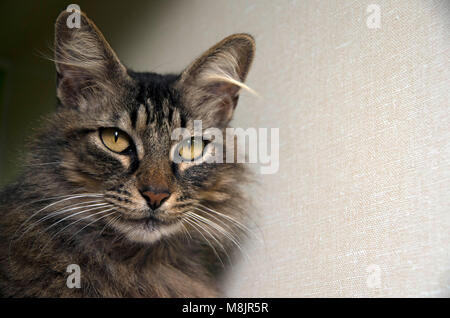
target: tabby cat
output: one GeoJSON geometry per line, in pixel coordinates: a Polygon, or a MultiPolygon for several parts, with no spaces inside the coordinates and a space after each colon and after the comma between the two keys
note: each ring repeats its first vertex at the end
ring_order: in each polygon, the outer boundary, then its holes
{"type": "Polygon", "coordinates": [[[225,141],[201,140],[201,152],[194,151],[195,137],[172,141],[171,135],[175,128],[187,128],[193,137],[194,120],[201,120],[203,129],[215,127],[224,131],[229,124],[254,56],[255,46],[253,38],[247,34],[235,34],[226,38],[207,51],[179,74],[162,75],[153,73],[131,71],[123,65],[92,21],[82,12],[80,28],[69,28],[67,23],[70,13],[64,12],[57,19],[55,29],[55,55],[58,107],[55,113],[49,116],[30,144],[22,173],[17,181],[5,187],[0,194],[0,296],[5,297],[215,297],[221,295],[219,275],[246,228],[245,199],[239,188],[247,180],[244,165],[235,163],[208,163],[197,159],[205,154],[209,145],[213,142],[225,148],[225,141]],[[173,149],[180,149],[179,144],[189,151],[178,152],[186,160],[179,162],[172,161],[173,149]],[[75,272],[68,269],[78,267],[79,283],[75,272]]]}

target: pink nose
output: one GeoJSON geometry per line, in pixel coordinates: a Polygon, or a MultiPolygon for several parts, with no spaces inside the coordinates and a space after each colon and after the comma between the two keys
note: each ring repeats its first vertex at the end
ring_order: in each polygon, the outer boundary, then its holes
{"type": "Polygon", "coordinates": [[[157,191],[159,192],[153,191],[142,191],[141,193],[142,195],[146,200],[151,209],[155,210],[161,206],[168,198],[171,194],[166,190],[162,191],[157,191]]]}

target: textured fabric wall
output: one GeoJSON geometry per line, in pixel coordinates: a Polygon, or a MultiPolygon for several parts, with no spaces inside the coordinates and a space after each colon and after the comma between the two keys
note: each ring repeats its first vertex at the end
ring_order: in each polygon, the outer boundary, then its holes
{"type": "Polygon", "coordinates": [[[262,95],[261,99],[243,95],[234,119],[234,127],[280,127],[280,168],[278,174],[259,176],[260,184],[248,188],[256,206],[253,213],[259,225],[255,232],[262,240],[250,240],[245,245],[250,260],[243,259],[228,275],[226,289],[229,296],[383,296],[450,296],[450,118],[449,114],[450,54],[450,3],[445,1],[179,1],[167,4],[157,15],[149,11],[147,20],[119,48],[120,55],[131,67],[162,72],[179,71],[196,56],[220,39],[234,32],[248,32],[256,36],[257,57],[247,83],[262,95]],[[370,28],[374,22],[366,10],[372,2],[379,6],[381,17],[380,28],[370,28]]]}

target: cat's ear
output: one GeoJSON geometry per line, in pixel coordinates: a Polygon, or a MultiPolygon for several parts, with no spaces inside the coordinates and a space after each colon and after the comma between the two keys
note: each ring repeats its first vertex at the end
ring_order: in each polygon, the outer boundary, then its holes
{"type": "Polygon", "coordinates": [[[207,120],[209,125],[225,126],[231,119],[238,100],[240,89],[249,89],[244,83],[254,57],[255,49],[255,43],[253,37],[247,34],[234,34],[221,41],[207,51],[190,65],[181,75],[180,80],[180,84],[184,98],[193,115],[198,119],[207,120]]]}
{"type": "Polygon", "coordinates": [[[73,13],[64,11],[58,16],[55,26],[55,61],[57,73],[57,95],[63,106],[84,108],[88,107],[92,98],[103,96],[106,94],[117,92],[117,88],[121,86],[128,79],[126,68],[122,65],[114,52],[94,23],[83,13],[78,11],[74,13],[80,15],[80,21],[79,25],[71,25],[68,21],[73,13]]]}

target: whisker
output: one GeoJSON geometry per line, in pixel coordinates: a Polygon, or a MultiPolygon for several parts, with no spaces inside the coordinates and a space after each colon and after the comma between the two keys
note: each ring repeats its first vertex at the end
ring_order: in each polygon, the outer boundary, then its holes
{"type": "Polygon", "coordinates": [[[122,232],[113,239],[111,244],[114,244],[115,242],[125,238],[131,231],[132,233],[133,228],[131,227],[127,230],[122,232]]]}
{"type": "Polygon", "coordinates": [[[198,224],[188,216],[186,218],[185,216],[185,221],[193,227],[204,239],[211,248],[216,256],[219,260],[223,267],[225,267],[225,266],[221,258],[214,247],[209,240],[205,237],[201,231],[197,228],[198,224]]]}
{"type": "Polygon", "coordinates": [[[91,207],[108,205],[108,203],[103,203],[93,204],[91,203],[104,202],[101,200],[95,200],[97,201],[93,201],[83,202],[71,205],[61,210],[53,212],[43,217],[37,221],[29,225],[26,230],[25,230],[21,236],[21,237],[34,227],[48,219],[74,210],[91,207]],[[87,204],[88,205],[83,205],[83,204],[87,204]]]}
{"type": "Polygon", "coordinates": [[[195,217],[201,221],[202,222],[208,224],[212,227],[214,228],[221,233],[234,244],[247,259],[248,260],[250,259],[248,254],[245,252],[235,236],[230,233],[230,232],[226,231],[223,227],[212,221],[197,214],[192,212],[188,212],[189,215],[189,213],[194,217],[195,217]]]}
{"type": "Polygon", "coordinates": [[[187,214],[200,221],[213,227],[221,233],[225,235],[226,236],[231,235],[225,229],[216,223],[201,216],[196,213],[189,211],[187,214]]]}
{"type": "Polygon", "coordinates": [[[190,216],[198,221],[202,222],[205,226],[201,226],[201,224],[199,223],[197,223],[199,227],[203,229],[217,244],[223,251],[225,254],[229,262],[229,264],[232,264],[231,259],[227,251],[222,243],[218,240],[219,236],[217,236],[217,237],[213,234],[216,229],[207,223],[204,222],[198,218],[196,218],[197,216],[197,214],[196,214],[191,211],[190,212],[190,216]],[[208,229],[210,229],[214,232],[212,234],[208,229]]]}
{"type": "MultiPolygon", "coordinates": [[[[235,228],[228,224],[223,220],[219,218],[213,214],[209,213],[208,212],[203,210],[196,207],[193,207],[196,211],[204,213],[213,218],[222,224],[230,230],[232,234],[237,235],[236,231],[235,233],[235,228]]],[[[240,227],[239,229],[242,231],[242,230],[240,227]]],[[[198,213],[197,215],[199,216],[198,213]]]]}
{"type": "Polygon", "coordinates": [[[109,211],[114,210],[112,209],[105,209],[107,210],[103,210],[99,212],[97,212],[95,213],[82,218],[75,221],[62,228],[62,229],[55,233],[53,237],[57,235],[64,230],[69,227],[84,220],[92,217],[99,214],[108,212],[109,211]]]}
{"type": "MultiPolygon", "coordinates": [[[[191,211],[187,213],[193,218],[201,222],[207,226],[212,230],[215,230],[221,232],[215,225],[218,225],[212,222],[207,222],[210,220],[207,220],[201,217],[197,214],[191,211]]],[[[228,259],[230,264],[232,264],[231,259],[227,251],[223,245],[217,238],[208,232],[205,227],[205,231],[211,235],[218,245],[219,245],[226,255],[228,259]]],[[[228,234],[222,233],[223,234],[229,239],[233,242],[235,240],[228,238],[228,234]]]]}
{"type": "MultiPolygon", "coordinates": [[[[54,202],[48,205],[34,213],[22,223],[18,230],[21,228],[30,220],[36,215],[41,212],[57,204],[68,200],[72,200],[78,198],[82,198],[91,197],[89,198],[96,197],[101,197],[104,195],[100,194],[77,194],[75,195],[64,196],[58,197],[54,197],[57,198],[64,198],[64,199],[54,202]]],[[[35,202],[35,203],[38,202],[47,200],[48,199],[43,199],[35,202]]]]}
{"type": "MultiPolygon", "coordinates": [[[[47,232],[47,231],[55,226],[60,223],[74,216],[88,212],[93,210],[97,210],[103,208],[104,206],[103,204],[103,206],[92,208],[78,212],[72,214],[68,216],[63,218],[49,226],[45,229],[44,228],[43,232],[47,232]]],[[[108,205],[111,206],[113,205],[108,205]]]]}
{"type": "Polygon", "coordinates": [[[184,223],[182,222],[185,220],[181,219],[180,221],[181,221],[180,223],[183,229],[184,234],[185,232],[186,239],[187,237],[188,235],[189,237],[192,241],[192,237],[186,227],[184,223]]]}
{"type": "Polygon", "coordinates": [[[260,236],[256,234],[256,232],[252,230],[248,227],[243,224],[232,217],[228,215],[226,215],[201,204],[197,204],[195,205],[198,206],[193,208],[197,210],[206,213],[211,212],[228,220],[234,224],[247,235],[250,235],[266,248],[267,248],[267,246],[264,233],[260,227],[259,228],[258,224],[254,223],[260,234],[260,236]],[[197,208],[200,207],[206,209],[207,211],[204,211],[200,209],[197,208]]]}
{"type": "MultiPolygon", "coordinates": [[[[72,193],[74,194],[58,196],[50,197],[43,198],[29,202],[25,204],[22,204],[17,206],[16,209],[18,209],[32,205],[36,203],[52,200],[57,199],[67,198],[75,196],[84,195],[88,196],[86,197],[91,197],[95,196],[100,197],[104,195],[100,193],[72,193]]],[[[32,215],[30,218],[31,218],[34,216],[32,215]]]]}
{"type": "MultiPolygon", "coordinates": [[[[60,230],[50,237],[50,238],[46,244],[44,245],[39,254],[38,257],[40,257],[40,256],[44,250],[57,235],[70,226],[71,226],[83,220],[94,216],[99,214],[103,214],[110,211],[114,209],[114,208],[111,209],[103,210],[82,218],[71,223],[60,230]]],[[[96,222],[104,217],[105,217],[113,214],[117,212],[115,210],[114,212],[100,218],[88,224],[89,225],[95,222],[96,222]]],[[[84,226],[80,231],[85,228],[84,226]]],[[[71,237],[72,238],[74,235],[71,236],[71,237]]],[[[71,239],[67,240],[70,241],[71,239]]],[[[78,230],[77,234],[79,232],[78,230]]]]}
{"type": "Polygon", "coordinates": [[[119,212],[114,208],[112,208],[103,212],[109,212],[111,210],[116,210],[111,213],[101,217],[89,223],[82,228],[71,236],[69,239],[69,241],[83,230],[94,223],[104,218],[105,217],[112,215],[119,212]]]}
{"type": "Polygon", "coordinates": [[[30,164],[25,165],[23,166],[27,167],[41,166],[48,165],[59,164],[62,162],[60,161],[58,162],[50,162],[46,163],[30,164]]]}
{"type": "Polygon", "coordinates": [[[225,218],[234,223],[238,227],[245,233],[248,234],[252,234],[259,242],[259,239],[255,233],[249,228],[240,222],[230,216],[224,214],[205,206],[201,204],[197,204],[197,206],[201,207],[208,210],[208,211],[216,214],[225,218]]]}
{"type": "Polygon", "coordinates": [[[105,225],[99,233],[98,236],[101,236],[102,234],[108,226],[110,226],[119,219],[120,219],[120,213],[117,217],[113,218],[105,224],[105,225]]]}
{"type": "MultiPolygon", "coordinates": [[[[73,205],[68,206],[73,208],[68,208],[58,211],[51,213],[48,215],[29,225],[22,233],[17,239],[12,238],[9,245],[9,254],[11,251],[12,245],[14,241],[20,241],[28,232],[34,228],[39,224],[50,218],[70,211],[80,209],[92,207],[97,206],[103,206],[107,205],[107,203],[97,204],[90,204],[82,206],[79,206],[81,204],[86,204],[86,202],[82,203],[78,203],[73,205]],[[78,207],[74,207],[74,206],[78,206],[78,207]]],[[[16,236],[17,232],[17,230],[15,234],[16,236]]],[[[102,201],[97,201],[100,202],[102,201]]]]}
{"type": "MultiPolygon", "coordinates": [[[[9,244],[8,251],[8,258],[11,259],[12,246],[16,236],[17,236],[19,231],[36,215],[41,212],[55,205],[68,200],[72,200],[78,198],[89,198],[100,197],[104,196],[100,193],[77,193],[73,194],[44,198],[27,203],[19,206],[21,208],[37,203],[57,199],[61,199],[46,206],[40,209],[29,217],[19,226],[11,237],[9,244]]],[[[23,234],[17,240],[18,240],[25,234],[23,234]]]]}

